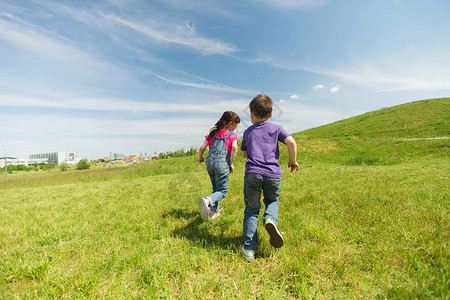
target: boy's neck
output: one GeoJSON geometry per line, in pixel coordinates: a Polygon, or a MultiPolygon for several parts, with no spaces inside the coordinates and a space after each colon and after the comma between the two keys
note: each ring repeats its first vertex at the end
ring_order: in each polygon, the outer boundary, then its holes
{"type": "Polygon", "coordinates": [[[257,116],[252,112],[251,113],[251,118],[252,124],[255,124],[261,122],[265,122],[269,120],[272,116],[272,115],[271,113],[269,117],[261,118],[257,116]]]}
{"type": "Polygon", "coordinates": [[[252,124],[254,124],[262,122],[266,122],[271,118],[258,118],[254,116],[251,118],[252,124]]]}

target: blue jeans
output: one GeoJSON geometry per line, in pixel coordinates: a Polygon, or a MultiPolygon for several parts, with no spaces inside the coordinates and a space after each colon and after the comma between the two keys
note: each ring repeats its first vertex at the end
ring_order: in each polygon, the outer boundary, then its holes
{"type": "Polygon", "coordinates": [[[206,167],[211,180],[213,190],[211,195],[207,197],[210,202],[210,206],[211,211],[218,211],[221,199],[223,199],[226,195],[228,187],[228,180],[230,169],[229,161],[229,157],[227,156],[222,158],[208,159],[206,161],[206,167]]]}
{"type": "Polygon", "coordinates": [[[263,201],[265,205],[265,209],[263,217],[263,223],[269,217],[277,226],[278,216],[278,212],[281,178],[273,178],[254,173],[249,173],[245,175],[244,182],[244,198],[245,204],[243,228],[244,238],[244,249],[256,251],[258,247],[258,239],[257,226],[258,218],[261,207],[260,197],[263,192],[263,201]]]}

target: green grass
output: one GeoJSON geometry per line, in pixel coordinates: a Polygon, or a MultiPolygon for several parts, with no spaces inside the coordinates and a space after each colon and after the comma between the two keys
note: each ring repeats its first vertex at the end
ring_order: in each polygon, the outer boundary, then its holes
{"type": "Polygon", "coordinates": [[[421,138],[444,137],[450,136],[450,130],[449,126],[450,118],[450,98],[437,98],[412,102],[367,113],[333,123],[304,131],[303,133],[311,137],[320,137],[324,138],[333,137],[348,136],[364,138],[421,138]]]}
{"type": "Polygon", "coordinates": [[[340,299],[365,298],[430,298],[449,299],[449,184],[449,140],[406,140],[395,137],[358,138],[342,135],[319,137],[303,132],[295,135],[298,144],[301,167],[298,173],[290,174],[287,168],[287,153],[284,145],[281,152],[283,173],[278,229],[284,233],[285,245],[279,249],[272,248],[263,226],[259,223],[260,245],[253,263],[246,262],[239,254],[242,241],[244,159],[237,158],[235,174],[231,174],[227,198],[221,203],[224,210],[216,221],[205,223],[200,219],[197,198],[210,193],[210,183],[204,165],[197,163],[195,156],[150,162],[133,166],[11,176],[0,178],[0,298],[153,298],[186,299],[207,298],[237,299],[336,298],[340,299]]]}

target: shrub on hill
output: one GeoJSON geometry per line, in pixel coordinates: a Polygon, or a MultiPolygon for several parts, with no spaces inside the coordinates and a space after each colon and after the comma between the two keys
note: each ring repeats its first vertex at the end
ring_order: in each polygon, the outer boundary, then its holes
{"type": "Polygon", "coordinates": [[[76,169],[79,170],[89,169],[90,167],[89,161],[87,159],[84,159],[80,160],[77,164],[77,165],[76,169]]]}

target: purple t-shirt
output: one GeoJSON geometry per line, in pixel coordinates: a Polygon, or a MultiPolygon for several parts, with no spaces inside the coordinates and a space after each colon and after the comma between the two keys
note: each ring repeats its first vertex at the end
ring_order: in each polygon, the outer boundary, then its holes
{"type": "Polygon", "coordinates": [[[255,173],[274,178],[281,178],[281,167],[278,162],[279,154],[278,141],[283,142],[290,134],[279,125],[265,121],[254,124],[246,129],[244,133],[241,148],[242,151],[247,151],[247,158],[245,174],[251,173],[255,173]]]}

